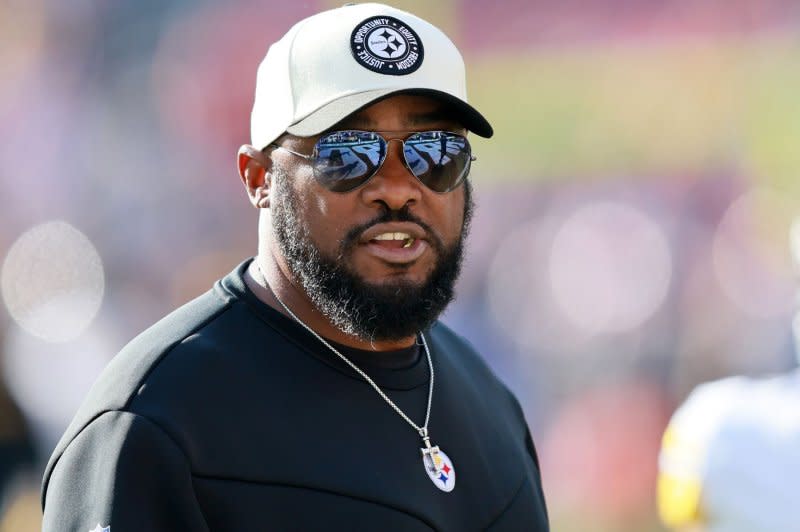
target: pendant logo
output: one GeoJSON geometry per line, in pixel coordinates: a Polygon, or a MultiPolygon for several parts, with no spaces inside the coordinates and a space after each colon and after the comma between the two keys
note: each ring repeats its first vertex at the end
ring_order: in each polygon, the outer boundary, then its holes
{"type": "Polygon", "coordinates": [[[375,72],[392,75],[405,75],[416,71],[422,63],[424,52],[422,43],[415,31],[399,20],[388,16],[377,16],[365,20],[356,27],[351,35],[351,52],[356,61],[366,68],[375,72]]]}
{"type": "Polygon", "coordinates": [[[455,488],[456,476],[452,462],[447,455],[436,446],[429,449],[421,449],[423,458],[423,463],[427,474],[436,487],[443,491],[450,492],[455,488]]]}

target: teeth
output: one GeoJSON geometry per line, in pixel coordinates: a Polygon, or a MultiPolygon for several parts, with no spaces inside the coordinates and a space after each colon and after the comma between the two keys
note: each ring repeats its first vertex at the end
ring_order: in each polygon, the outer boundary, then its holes
{"type": "Polygon", "coordinates": [[[401,232],[396,232],[392,233],[385,233],[378,235],[373,238],[375,240],[413,240],[409,234],[401,232]]]}
{"type": "Polygon", "coordinates": [[[411,247],[414,243],[416,239],[407,233],[401,232],[386,232],[373,237],[373,240],[382,241],[404,241],[403,248],[407,248],[411,247]]]}

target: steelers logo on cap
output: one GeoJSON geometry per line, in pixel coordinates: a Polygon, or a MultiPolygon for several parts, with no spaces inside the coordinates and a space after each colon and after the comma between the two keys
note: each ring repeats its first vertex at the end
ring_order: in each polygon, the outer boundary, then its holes
{"type": "Polygon", "coordinates": [[[392,75],[404,75],[409,74],[417,70],[421,64],[424,56],[423,45],[416,32],[407,25],[396,18],[385,16],[377,16],[366,19],[355,28],[351,35],[351,49],[353,56],[357,62],[366,68],[375,72],[392,75]]]}

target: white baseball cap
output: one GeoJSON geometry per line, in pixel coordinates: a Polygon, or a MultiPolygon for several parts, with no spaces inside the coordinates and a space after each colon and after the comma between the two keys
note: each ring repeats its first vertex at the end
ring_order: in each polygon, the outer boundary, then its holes
{"type": "Polygon", "coordinates": [[[321,133],[360,109],[383,98],[400,92],[428,95],[445,102],[465,128],[481,136],[490,138],[494,132],[487,120],[467,102],[464,62],[453,42],[438,28],[410,13],[377,3],[351,4],[314,15],[297,23],[276,43],[272,44],[258,69],[254,104],[251,117],[251,143],[258,148],[264,148],[286,132],[298,136],[311,136],[321,133]]]}

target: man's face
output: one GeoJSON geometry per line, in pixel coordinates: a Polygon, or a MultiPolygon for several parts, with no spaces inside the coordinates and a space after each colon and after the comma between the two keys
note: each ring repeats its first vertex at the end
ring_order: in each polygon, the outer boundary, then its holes
{"type": "MultiPolygon", "coordinates": [[[[468,183],[448,193],[438,193],[426,188],[403,164],[401,143],[390,141],[387,158],[378,173],[364,185],[345,193],[331,192],[316,182],[309,162],[283,150],[273,150],[273,189],[271,203],[275,236],[291,277],[297,280],[316,307],[344,332],[371,340],[398,340],[412,335],[431,324],[451,300],[462,257],[463,241],[471,212],[471,202],[468,183]],[[412,241],[387,239],[388,234],[403,233],[417,237],[412,241]]],[[[464,132],[458,123],[448,118],[439,101],[423,96],[401,95],[386,99],[353,115],[338,125],[336,129],[357,129],[381,132],[385,138],[404,138],[412,132],[437,129],[464,132]]],[[[280,144],[299,153],[311,153],[316,138],[288,138],[280,144]]]]}

